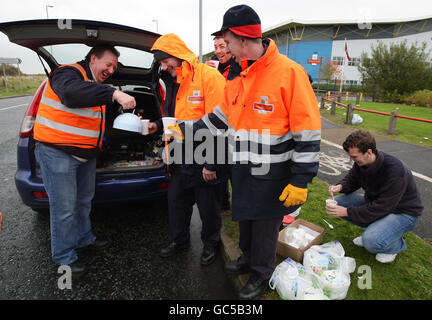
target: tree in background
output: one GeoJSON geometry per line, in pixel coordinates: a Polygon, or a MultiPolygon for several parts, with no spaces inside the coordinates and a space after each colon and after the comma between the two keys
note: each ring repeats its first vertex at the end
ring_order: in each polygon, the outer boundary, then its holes
{"type": "Polygon", "coordinates": [[[398,44],[390,44],[390,46],[385,45],[382,41],[378,41],[378,45],[372,48],[371,57],[364,52],[361,56],[359,70],[362,77],[365,92],[375,98],[387,100],[394,102],[402,102],[404,96],[408,95],[418,90],[427,89],[432,89],[432,68],[428,61],[429,52],[426,52],[426,42],[419,47],[413,44],[409,48],[406,40],[398,44]]]}
{"type": "MultiPolygon", "coordinates": [[[[7,76],[17,76],[19,75],[19,71],[17,67],[16,67],[12,65],[6,64],[4,65],[5,69],[5,72],[7,76]]],[[[0,75],[3,75],[3,64],[0,64],[0,75]]]]}
{"type": "Polygon", "coordinates": [[[326,80],[328,84],[331,80],[339,78],[340,74],[340,71],[337,64],[329,59],[328,57],[320,66],[319,70],[320,74],[320,79],[325,80],[326,80]]]}

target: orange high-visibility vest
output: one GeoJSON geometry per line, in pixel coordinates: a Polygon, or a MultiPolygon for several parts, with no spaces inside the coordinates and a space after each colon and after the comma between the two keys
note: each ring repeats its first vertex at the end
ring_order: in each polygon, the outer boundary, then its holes
{"type": "MultiPolygon", "coordinates": [[[[43,142],[64,146],[70,146],[87,149],[97,148],[102,146],[102,138],[104,133],[106,105],[83,108],[70,108],[62,104],[59,98],[52,88],[49,80],[43,92],[36,118],[34,128],[34,139],[43,142]]],[[[59,68],[70,66],[79,70],[85,81],[89,81],[86,72],[80,64],[61,65],[59,68]]]]}

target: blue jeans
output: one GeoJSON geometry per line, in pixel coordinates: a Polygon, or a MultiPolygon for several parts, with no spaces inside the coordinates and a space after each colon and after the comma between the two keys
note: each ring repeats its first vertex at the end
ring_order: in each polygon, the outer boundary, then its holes
{"type": "MultiPolygon", "coordinates": [[[[406,243],[402,237],[406,233],[414,229],[417,223],[418,217],[405,214],[397,214],[389,213],[388,215],[367,225],[356,223],[344,216],[344,219],[365,229],[362,235],[362,239],[363,245],[369,252],[374,253],[397,254],[407,249],[406,243]]],[[[356,206],[361,206],[365,204],[364,196],[362,195],[352,193],[345,195],[338,195],[335,198],[339,205],[345,207],[356,206]]]]}
{"type": "Polygon", "coordinates": [[[86,162],[82,162],[74,158],[70,155],[60,150],[48,146],[36,141],[35,156],[40,165],[43,182],[49,198],[50,211],[51,248],[53,261],[58,264],[65,265],[72,263],[78,258],[75,249],[89,245],[95,241],[95,237],[91,230],[90,211],[95,189],[96,159],[91,159],[86,162]]]}

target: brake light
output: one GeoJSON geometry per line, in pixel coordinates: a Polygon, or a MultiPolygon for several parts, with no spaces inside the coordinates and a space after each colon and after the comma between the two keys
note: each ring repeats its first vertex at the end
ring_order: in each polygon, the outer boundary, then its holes
{"type": "Polygon", "coordinates": [[[169,188],[169,183],[162,183],[158,185],[157,189],[160,190],[164,190],[169,188]]]}
{"type": "Polygon", "coordinates": [[[21,138],[25,138],[30,136],[31,135],[33,131],[34,123],[43,91],[47,82],[46,78],[41,84],[34,95],[32,100],[29,105],[21,125],[19,135],[21,138]]]}
{"type": "Polygon", "coordinates": [[[48,194],[45,192],[33,192],[34,197],[38,199],[48,199],[48,194]]]}

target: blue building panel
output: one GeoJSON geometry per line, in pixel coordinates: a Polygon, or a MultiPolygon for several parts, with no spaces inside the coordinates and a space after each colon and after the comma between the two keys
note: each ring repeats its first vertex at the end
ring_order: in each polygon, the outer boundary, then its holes
{"type": "Polygon", "coordinates": [[[289,44],[287,53],[287,46],[283,45],[279,46],[279,52],[288,56],[289,58],[302,65],[307,72],[311,75],[314,81],[318,81],[319,64],[314,65],[308,62],[309,59],[313,59],[315,54],[319,60],[321,56],[324,62],[327,59],[331,59],[333,41],[319,41],[317,42],[297,42],[289,44]]]}

